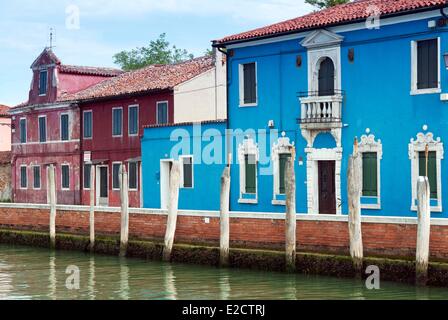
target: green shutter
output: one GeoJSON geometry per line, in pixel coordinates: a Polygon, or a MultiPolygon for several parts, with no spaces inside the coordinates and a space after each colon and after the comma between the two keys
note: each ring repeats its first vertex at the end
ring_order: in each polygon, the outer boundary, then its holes
{"type": "Polygon", "coordinates": [[[363,153],[362,152],[363,158],[363,196],[370,196],[374,197],[378,196],[377,165],[377,152],[367,152],[363,153]]]}
{"type": "Polygon", "coordinates": [[[290,154],[280,154],[279,157],[279,188],[280,194],[284,194],[286,193],[285,178],[285,174],[286,164],[288,160],[291,156],[290,154]]]}
{"type": "MultiPolygon", "coordinates": [[[[431,197],[432,199],[436,199],[438,198],[437,187],[437,178],[436,155],[436,151],[432,151],[428,153],[428,176],[430,187],[431,197]]],[[[426,155],[424,151],[423,152],[419,152],[419,176],[426,176],[426,155]]]]}
{"type": "Polygon", "coordinates": [[[255,194],[256,192],[256,163],[255,156],[253,155],[245,155],[245,182],[246,188],[245,193],[250,194],[255,194]]]}

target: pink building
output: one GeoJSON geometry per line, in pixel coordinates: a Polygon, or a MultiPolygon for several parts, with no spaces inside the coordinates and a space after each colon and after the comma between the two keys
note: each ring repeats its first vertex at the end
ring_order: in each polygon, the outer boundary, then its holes
{"type": "Polygon", "coordinates": [[[11,149],[11,118],[8,112],[10,108],[4,105],[0,105],[0,152],[5,151],[10,151],[11,149]]]}
{"type": "Polygon", "coordinates": [[[28,102],[10,109],[12,125],[12,168],[13,200],[20,203],[47,203],[47,166],[53,163],[56,167],[56,180],[57,200],[58,204],[79,204],[81,195],[79,176],[82,159],[80,133],[80,109],[76,103],[63,102],[65,96],[78,92],[109,78],[119,75],[123,72],[115,69],[84,67],[63,65],[51,49],[46,48],[31,66],[33,72],[28,102]]]}

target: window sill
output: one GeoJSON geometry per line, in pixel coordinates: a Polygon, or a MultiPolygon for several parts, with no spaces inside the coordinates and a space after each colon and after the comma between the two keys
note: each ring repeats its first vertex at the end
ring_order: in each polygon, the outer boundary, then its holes
{"type": "Polygon", "coordinates": [[[256,199],[239,199],[238,202],[240,204],[258,204],[258,200],[256,199]]]}
{"type": "Polygon", "coordinates": [[[239,107],[242,108],[253,107],[257,107],[258,105],[258,103],[242,104],[240,103],[239,107]]]}
{"type": "Polygon", "coordinates": [[[284,206],[286,205],[286,201],[282,200],[272,200],[272,205],[277,206],[284,206]]]}
{"type": "Polygon", "coordinates": [[[379,204],[361,204],[361,209],[368,210],[381,210],[381,205],[379,204]]]}
{"type": "MultiPolygon", "coordinates": [[[[430,209],[431,213],[442,213],[443,211],[441,206],[431,206],[430,209]]],[[[417,206],[411,206],[411,211],[413,211],[417,212],[418,210],[417,211],[417,206]]]]}
{"type": "Polygon", "coordinates": [[[411,95],[415,95],[432,94],[440,94],[442,92],[441,89],[442,88],[433,88],[429,89],[413,89],[410,93],[411,95]]]}

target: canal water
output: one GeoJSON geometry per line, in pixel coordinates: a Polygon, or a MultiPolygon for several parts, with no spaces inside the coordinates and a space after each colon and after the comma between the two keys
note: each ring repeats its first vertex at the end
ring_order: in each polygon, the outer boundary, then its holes
{"type": "Polygon", "coordinates": [[[222,269],[194,265],[172,264],[114,257],[62,251],[54,252],[44,249],[0,245],[0,299],[69,299],[73,300],[116,299],[211,299],[215,300],[228,299],[241,300],[252,299],[409,299],[448,299],[448,289],[440,288],[417,288],[412,286],[382,281],[380,290],[367,290],[363,281],[319,276],[311,276],[233,269],[222,269]],[[76,270],[79,270],[79,289],[73,288],[76,283],[75,278],[76,270]]]}

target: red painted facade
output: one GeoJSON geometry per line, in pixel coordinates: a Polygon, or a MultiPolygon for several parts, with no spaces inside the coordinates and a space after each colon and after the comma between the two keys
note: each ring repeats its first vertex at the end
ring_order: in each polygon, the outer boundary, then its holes
{"type": "Polygon", "coordinates": [[[33,74],[28,102],[11,109],[12,132],[11,137],[12,147],[12,169],[13,201],[20,203],[47,203],[47,168],[49,164],[56,164],[56,183],[57,203],[62,204],[80,204],[81,200],[80,175],[81,166],[80,109],[76,103],[59,102],[60,98],[65,94],[76,92],[111,77],[108,75],[83,74],[74,72],[72,66],[69,72],[64,71],[64,67],[51,50],[45,49],[32,65],[33,74]],[[39,80],[41,70],[47,70],[47,90],[45,94],[39,94],[39,80]],[[61,118],[63,114],[68,116],[68,139],[63,141],[61,134],[61,118]],[[69,188],[62,189],[62,165],[69,165],[69,188]],[[46,141],[41,142],[39,136],[39,117],[44,117],[46,125],[46,141]],[[21,119],[26,120],[26,142],[21,142],[21,119]],[[21,186],[22,167],[26,167],[26,187],[21,186]],[[35,183],[34,171],[36,166],[40,173],[36,178],[40,183],[35,183]]]}
{"type": "MultiPolygon", "coordinates": [[[[173,119],[174,111],[173,104],[174,102],[172,91],[168,90],[163,92],[132,97],[91,102],[81,104],[81,112],[83,117],[85,111],[92,111],[93,121],[92,139],[82,139],[82,153],[91,153],[91,159],[94,164],[108,167],[108,199],[107,204],[110,206],[120,206],[120,200],[119,190],[112,189],[112,165],[117,162],[126,164],[128,170],[128,160],[134,160],[141,157],[141,152],[140,137],[143,133],[143,125],[156,124],[156,110],[157,102],[168,101],[168,119],[171,124],[175,120],[173,119]],[[112,112],[113,108],[122,108],[123,112],[123,125],[121,137],[113,137],[112,132],[112,112]],[[138,116],[139,130],[138,135],[129,135],[128,114],[129,107],[138,105],[138,116]]],[[[141,207],[140,161],[138,161],[138,186],[137,190],[130,190],[129,195],[129,203],[131,207],[141,207]]],[[[83,190],[82,195],[82,203],[88,206],[90,199],[90,190],[83,190]]],[[[83,132],[83,126],[84,120],[81,123],[81,132],[83,132]]],[[[99,179],[98,173],[95,179],[99,179]]],[[[84,175],[82,173],[81,181],[84,175]]]]}

